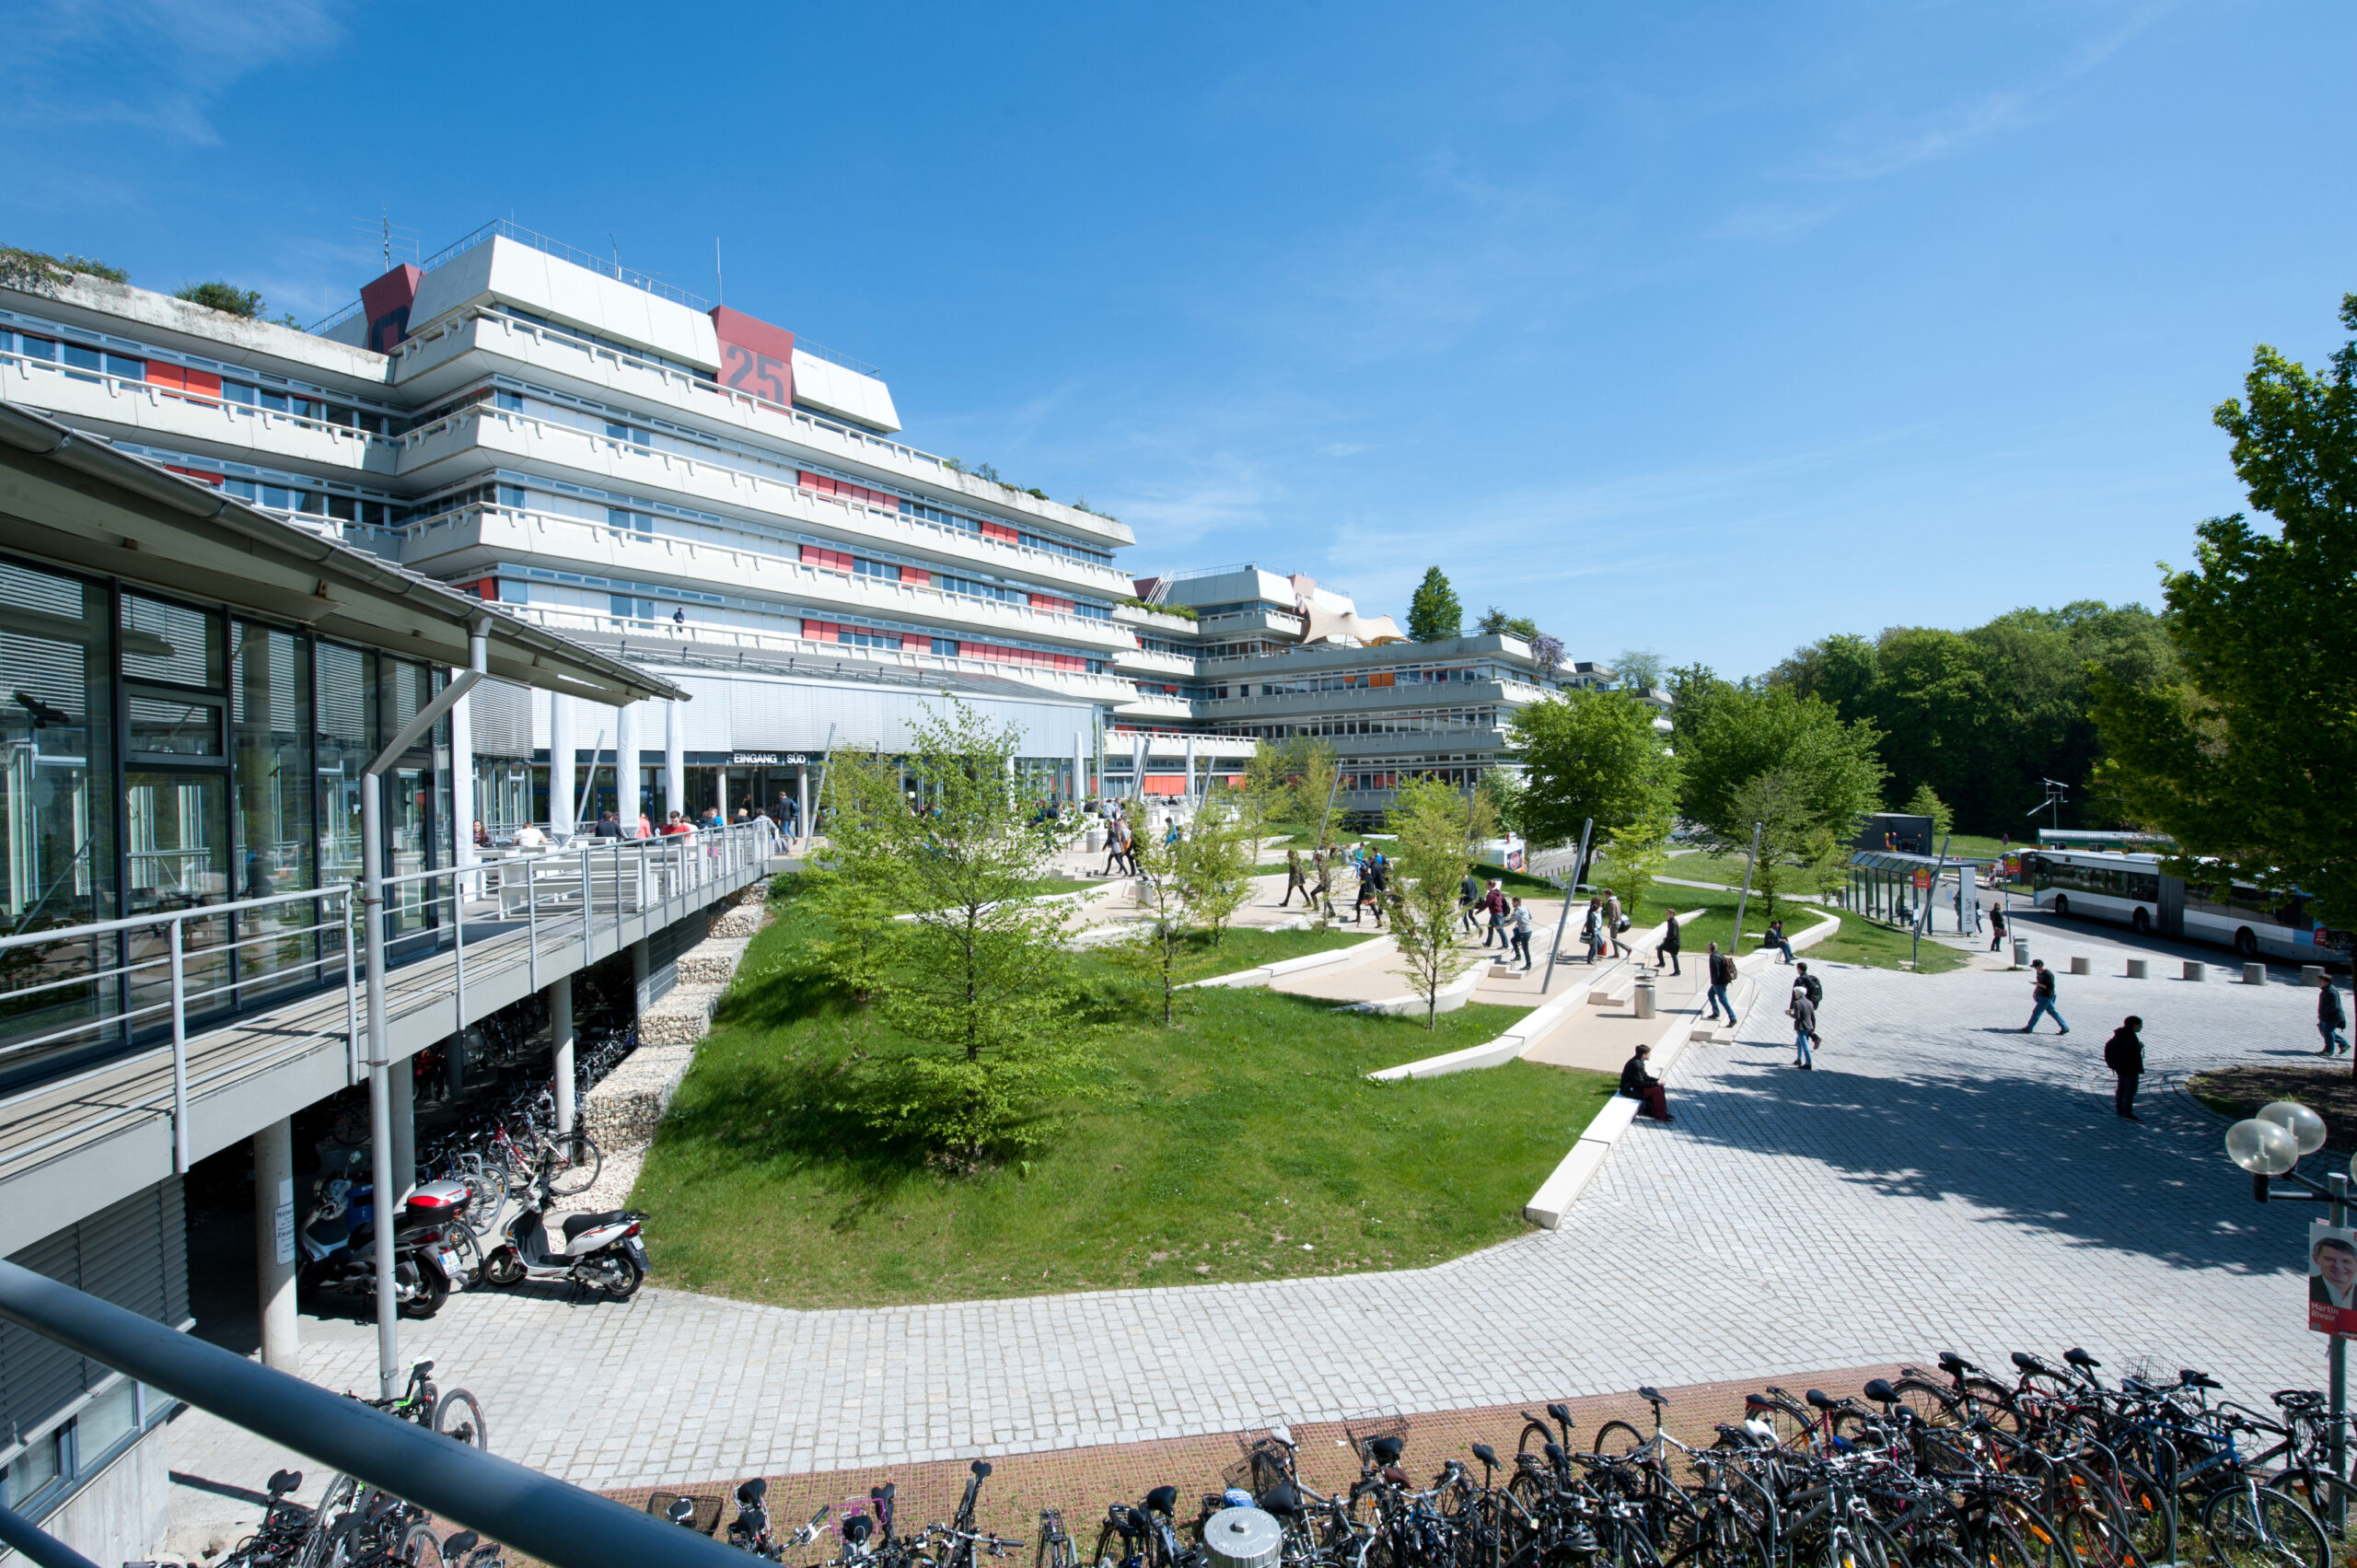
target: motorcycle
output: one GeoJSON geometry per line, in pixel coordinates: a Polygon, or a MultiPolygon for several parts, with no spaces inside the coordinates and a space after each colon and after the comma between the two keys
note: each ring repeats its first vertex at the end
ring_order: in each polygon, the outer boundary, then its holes
{"type": "Polygon", "coordinates": [[[487,1284],[507,1289],[529,1280],[551,1282],[563,1280],[625,1301],[636,1293],[648,1269],[640,1232],[645,1215],[641,1211],[622,1210],[564,1216],[560,1243],[550,1236],[543,1217],[552,1199],[552,1162],[543,1160],[537,1177],[528,1186],[516,1215],[502,1229],[503,1241],[485,1255],[480,1273],[487,1284]]]}
{"type": "MultiPolygon", "coordinates": [[[[394,1288],[401,1315],[421,1318],[435,1316],[454,1288],[463,1288],[467,1269],[445,1232],[454,1224],[461,1225],[472,1194],[462,1183],[445,1181],[420,1185],[396,1220],[394,1288]]],[[[371,1189],[340,1179],[328,1182],[297,1233],[304,1261],[298,1279],[300,1288],[308,1294],[375,1296],[377,1289],[374,1248],[375,1218],[371,1189]]]]}

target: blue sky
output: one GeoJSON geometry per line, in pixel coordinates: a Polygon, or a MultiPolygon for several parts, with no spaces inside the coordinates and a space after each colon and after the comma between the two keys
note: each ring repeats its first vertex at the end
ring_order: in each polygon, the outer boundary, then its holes
{"type": "Polygon", "coordinates": [[[885,368],[912,441],[1119,515],[1137,530],[1136,573],[1246,561],[1313,575],[1396,614],[1427,564],[1448,571],[1467,606],[1531,614],[1585,658],[1638,646],[1749,673],[1823,633],[1974,621],[2019,604],[2154,598],[2155,561],[2186,559],[2195,521],[2242,504],[2209,409],[2234,390],[2260,340],[2315,364],[2337,343],[2336,301],[2357,283],[2355,14],[2343,3],[1591,6],[490,6],[0,1],[10,89],[0,116],[18,154],[0,197],[0,242],[101,256],[154,287],[223,275],[308,319],[342,305],[380,264],[361,221],[387,210],[430,250],[499,215],[711,295],[716,236],[731,303],[885,368]]]}

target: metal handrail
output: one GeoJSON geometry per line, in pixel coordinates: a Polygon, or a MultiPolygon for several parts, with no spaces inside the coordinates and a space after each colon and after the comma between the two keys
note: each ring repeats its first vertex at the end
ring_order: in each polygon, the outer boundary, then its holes
{"type": "Polygon", "coordinates": [[[607,1568],[621,1561],[654,1568],[742,1568],[744,1555],[713,1539],[276,1371],[18,1266],[0,1260],[0,1318],[239,1426],[557,1568],[607,1568]]]}
{"type": "Polygon", "coordinates": [[[285,424],[334,436],[389,446],[398,445],[400,437],[384,436],[371,430],[271,409],[106,372],[75,366],[12,351],[0,351],[0,363],[12,364],[26,371],[37,368],[69,378],[108,386],[110,395],[145,395],[148,402],[159,406],[166,401],[189,403],[237,415],[285,424]]]}

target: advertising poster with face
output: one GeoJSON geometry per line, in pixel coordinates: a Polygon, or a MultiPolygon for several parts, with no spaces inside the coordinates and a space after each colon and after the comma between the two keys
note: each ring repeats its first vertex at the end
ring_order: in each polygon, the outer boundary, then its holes
{"type": "Polygon", "coordinates": [[[2309,1328],[2319,1331],[2357,1338],[2357,1231],[2314,1221],[2309,1230],[2309,1328]]]}

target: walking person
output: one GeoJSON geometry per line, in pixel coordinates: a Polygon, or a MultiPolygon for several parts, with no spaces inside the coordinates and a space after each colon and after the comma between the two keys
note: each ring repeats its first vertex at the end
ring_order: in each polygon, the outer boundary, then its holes
{"type": "Polygon", "coordinates": [[[2143,1068],[2143,1052],[2140,1034],[2142,1019],[2130,1015],[2106,1043],[2103,1061],[2116,1076],[2115,1112],[2121,1119],[2140,1121],[2131,1109],[2143,1068]]]}
{"type": "Polygon", "coordinates": [[[1988,950],[1992,953],[2001,951],[2005,938],[2007,922],[2004,909],[2002,904],[1992,904],[1989,910],[1989,923],[1991,933],[1991,940],[1988,950]]]}
{"type": "Polygon", "coordinates": [[[1655,966],[1657,970],[1666,955],[1668,959],[1674,975],[1683,974],[1678,961],[1682,944],[1679,923],[1673,912],[1667,916],[1663,939],[1656,948],[1655,966]]]}
{"type": "Polygon", "coordinates": [[[1302,892],[1306,908],[1310,900],[1309,887],[1298,849],[1290,848],[1287,854],[1287,885],[1280,907],[1287,907],[1295,891],[1302,892]]]}
{"type": "Polygon", "coordinates": [[[1803,1070],[1813,1070],[1812,1044],[1816,1032],[1816,1008],[1805,988],[1795,985],[1786,1010],[1794,1026],[1796,1057],[1793,1067],[1803,1070]]]}
{"type": "Polygon", "coordinates": [[[1522,970],[1527,972],[1533,967],[1530,946],[1534,925],[1533,915],[1519,897],[1512,900],[1512,909],[1509,920],[1514,952],[1520,958],[1522,970]]]}
{"type": "Polygon", "coordinates": [[[2328,973],[2320,977],[2317,1014],[2317,1027],[2324,1042],[2319,1053],[2329,1056],[2340,1051],[2350,1051],[2350,1041],[2344,1032],[2348,1019],[2341,1001],[2328,973]]]}
{"type": "MultiPolygon", "coordinates": [[[[1821,1008],[1823,998],[1823,987],[1820,980],[1809,972],[1805,960],[1795,964],[1796,970],[1795,988],[1805,993],[1810,1005],[1813,1017],[1821,1008]]],[[[1820,1031],[1816,1029],[1813,1022],[1811,1033],[1813,1046],[1821,1047],[1824,1043],[1820,1031]]]]}
{"type": "Polygon", "coordinates": [[[1582,935],[1585,947],[1585,961],[1592,966],[1596,962],[1603,946],[1603,917],[1599,900],[1592,896],[1588,904],[1582,929],[1582,935]]]}
{"type": "Polygon", "coordinates": [[[1715,1022],[1724,1007],[1725,1021],[1732,1027],[1737,1020],[1727,990],[1738,974],[1732,955],[1723,954],[1714,940],[1709,946],[1707,959],[1708,991],[1708,1016],[1715,1022]]]}
{"type": "Polygon", "coordinates": [[[1479,929],[1476,910],[1482,898],[1482,887],[1480,879],[1469,868],[1460,882],[1457,900],[1460,915],[1460,931],[1469,934],[1479,929]]]}
{"type": "Polygon", "coordinates": [[[1123,865],[1126,822],[1117,817],[1107,820],[1104,835],[1107,856],[1101,875],[1111,876],[1123,865]]]}
{"type": "Polygon", "coordinates": [[[2017,1032],[2032,1032],[2041,1016],[2052,1016],[2061,1035],[2067,1035],[2071,1030],[2055,1005],[2056,989],[2054,971],[2044,964],[2043,959],[2032,959],[2032,987],[2034,1005],[2029,1020],[2017,1032]]]}
{"type": "Polygon", "coordinates": [[[1630,954],[1620,939],[1630,923],[1624,914],[1616,891],[1608,889],[1604,896],[1604,931],[1610,943],[1612,955],[1616,958],[1624,958],[1630,954]]]}
{"type": "Polygon", "coordinates": [[[1666,1105],[1666,1092],[1662,1080],[1648,1071],[1647,1063],[1652,1048],[1646,1044],[1639,1044],[1622,1070],[1619,1095],[1640,1102],[1640,1114],[1666,1124],[1675,1121],[1666,1105]]]}
{"type": "Polygon", "coordinates": [[[1762,939],[1761,949],[1773,948],[1781,952],[1780,963],[1789,965],[1794,961],[1793,952],[1784,932],[1784,922],[1781,916],[1771,920],[1762,939]]]}
{"type": "Polygon", "coordinates": [[[1324,919],[1330,921],[1338,918],[1332,900],[1332,890],[1334,860],[1332,855],[1321,851],[1314,853],[1317,903],[1324,919]]]}
{"type": "Polygon", "coordinates": [[[1483,904],[1488,918],[1482,947],[1486,949],[1491,947],[1493,938],[1498,948],[1504,949],[1510,945],[1507,931],[1508,900],[1499,882],[1492,880],[1489,885],[1483,904]]]}

